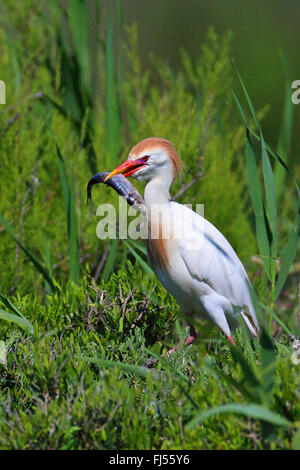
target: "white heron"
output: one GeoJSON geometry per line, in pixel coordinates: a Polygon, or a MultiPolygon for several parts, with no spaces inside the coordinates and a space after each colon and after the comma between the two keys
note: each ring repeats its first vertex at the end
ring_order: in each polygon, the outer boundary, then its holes
{"type": "Polygon", "coordinates": [[[180,171],[182,163],[172,143],[163,138],[151,137],[143,140],[132,148],[126,161],[110,173],[105,180],[120,173],[145,182],[144,201],[148,214],[147,222],[148,226],[147,252],[150,265],[161,283],[175,298],[190,326],[190,334],[184,344],[191,344],[196,336],[193,319],[198,316],[202,319],[210,320],[219,327],[233,345],[231,330],[239,326],[240,318],[244,321],[251,338],[257,336],[259,328],[249,289],[249,281],[245,270],[237,255],[227,240],[214,225],[184,205],[171,201],[169,190],[172,183],[180,171]],[[184,235],[178,236],[184,226],[184,235]]]}

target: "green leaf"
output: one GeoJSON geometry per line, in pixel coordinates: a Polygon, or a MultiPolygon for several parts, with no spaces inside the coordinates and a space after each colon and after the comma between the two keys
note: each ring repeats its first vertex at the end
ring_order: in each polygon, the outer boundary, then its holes
{"type": "MultiPolygon", "coordinates": [[[[292,172],[280,156],[274,151],[272,149],[268,144],[266,144],[266,148],[267,150],[281,166],[285,169],[287,173],[291,176],[296,188],[297,194],[300,203],[300,189],[296,180],[292,172]]],[[[253,131],[254,130],[249,129],[250,133],[254,136],[256,140],[260,142],[260,136],[253,131]]]]}
{"type": "Polygon", "coordinates": [[[275,300],[277,299],[283,287],[289,272],[289,270],[296,256],[297,251],[299,246],[300,232],[300,211],[297,215],[295,224],[289,236],[289,238],[283,250],[283,253],[281,259],[280,270],[277,281],[275,290],[274,299],[275,300]]]}
{"type": "Polygon", "coordinates": [[[193,418],[185,427],[187,431],[192,430],[205,420],[216,415],[224,413],[234,413],[241,414],[248,417],[262,421],[270,423],[277,426],[291,426],[292,423],[280,415],[277,414],[265,407],[257,404],[228,404],[215,407],[209,409],[193,418]]]}
{"type": "Polygon", "coordinates": [[[271,256],[270,267],[271,271],[270,272],[272,282],[274,283],[276,274],[277,241],[277,215],[276,194],[274,177],[267,151],[261,128],[259,126],[260,132],[261,149],[262,159],[262,166],[263,170],[264,186],[266,201],[266,211],[270,227],[272,234],[272,239],[270,252],[271,256]]]}
{"type": "Polygon", "coordinates": [[[254,211],[256,224],[256,237],[259,250],[265,270],[269,278],[271,278],[270,267],[270,241],[268,235],[263,201],[262,194],[259,182],[254,149],[251,140],[248,127],[246,133],[246,159],[248,179],[249,188],[252,205],[254,211]]]}
{"type": "MultiPolygon", "coordinates": [[[[252,115],[257,126],[260,130],[260,126],[258,118],[253,104],[247,91],[243,81],[236,66],[234,65],[236,72],[242,88],[247,101],[252,115]]],[[[240,105],[239,107],[240,111],[242,108],[240,105]]],[[[245,116],[243,112],[241,116],[245,116]]]]}
{"type": "Polygon", "coordinates": [[[161,379],[161,374],[156,373],[150,369],[144,367],[128,364],[123,363],[118,361],[114,361],[95,358],[88,357],[84,356],[76,356],[77,359],[94,364],[98,365],[99,367],[110,368],[115,368],[119,369],[124,372],[138,375],[142,377],[147,377],[149,374],[153,376],[161,379]]]}
{"type": "Polygon", "coordinates": [[[147,252],[146,247],[139,242],[128,237],[128,243],[137,250],[141,252],[144,256],[147,256],[147,252]]]}
{"type": "Polygon", "coordinates": [[[19,316],[25,319],[27,319],[26,318],[18,308],[13,304],[9,298],[1,293],[0,294],[0,299],[4,304],[5,306],[13,311],[19,316]]]}
{"type": "Polygon", "coordinates": [[[260,306],[267,311],[282,328],[288,335],[291,335],[292,333],[285,324],[276,314],[273,310],[266,306],[262,303],[260,301],[260,306]]]}
{"type": "Polygon", "coordinates": [[[238,108],[242,117],[243,120],[247,128],[249,127],[248,122],[248,121],[245,114],[243,109],[237,97],[237,96],[233,90],[231,88],[231,92],[238,108]]]}
{"type": "Polygon", "coordinates": [[[33,326],[30,321],[26,319],[23,316],[22,318],[16,315],[8,313],[0,308],[0,319],[17,324],[19,326],[25,330],[32,334],[34,330],[33,326]]]}
{"type": "Polygon", "coordinates": [[[57,143],[55,142],[58,160],[59,171],[61,180],[64,198],[65,210],[68,217],[69,203],[69,187],[67,174],[65,166],[64,160],[59,147],[57,143]]]}
{"type": "Polygon", "coordinates": [[[146,273],[152,277],[154,276],[154,272],[153,271],[150,267],[141,257],[129,243],[124,240],[124,241],[128,248],[131,252],[137,261],[139,263],[146,273]]]}
{"type": "Polygon", "coordinates": [[[263,325],[261,325],[261,330],[260,343],[262,347],[261,351],[262,359],[262,384],[264,392],[265,400],[267,404],[271,403],[272,399],[272,392],[274,381],[274,371],[276,363],[276,349],[274,344],[263,325]]]}
{"type": "MultiPolygon", "coordinates": [[[[285,162],[287,162],[291,145],[293,124],[293,116],[294,106],[291,100],[291,85],[292,80],[289,68],[286,54],[282,48],[278,46],[279,55],[282,63],[285,76],[285,90],[284,103],[283,107],[280,130],[277,147],[277,152],[285,162]]],[[[282,166],[277,160],[274,172],[278,199],[279,200],[284,188],[284,182],[285,172],[282,166]]]]}
{"type": "MultiPolygon", "coordinates": [[[[295,179],[293,174],[286,164],[284,160],[274,151],[272,149],[268,144],[265,144],[267,151],[273,156],[277,163],[281,165],[285,170],[292,178],[296,188],[299,201],[300,201],[300,189],[296,180],[295,179]]],[[[261,142],[261,133],[257,134],[256,132],[249,128],[248,121],[241,105],[236,95],[232,89],[232,94],[235,101],[240,112],[246,127],[249,131],[250,134],[254,136],[257,141],[261,142]]],[[[236,68],[238,76],[245,94],[253,116],[258,128],[260,128],[260,126],[252,103],[240,76],[236,68]]]]}
{"type": "MultiPolygon", "coordinates": [[[[276,271],[277,241],[277,217],[276,194],[274,177],[271,165],[269,159],[261,127],[253,104],[247,91],[243,81],[236,67],[236,71],[254,120],[259,130],[261,148],[261,152],[265,194],[266,200],[266,214],[272,235],[269,245],[269,260],[268,273],[270,279],[274,284],[276,271]]],[[[247,130],[247,140],[251,143],[249,132],[247,130]]],[[[243,112],[241,116],[244,116],[243,112]]]]}

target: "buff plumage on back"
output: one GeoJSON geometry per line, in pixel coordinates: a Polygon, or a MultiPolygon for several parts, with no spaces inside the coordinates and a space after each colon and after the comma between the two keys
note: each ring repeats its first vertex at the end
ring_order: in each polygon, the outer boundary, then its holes
{"type": "Polygon", "coordinates": [[[173,165],[173,181],[181,174],[183,166],[182,162],[177,153],[172,143],[166,139],[158,137],[150,137],[143,140],[134,146],[131,150],[129,154],[133,159],[135,159],[146,155],[148,151],[162,148],[166,151],[170,158],[173,165]]]}

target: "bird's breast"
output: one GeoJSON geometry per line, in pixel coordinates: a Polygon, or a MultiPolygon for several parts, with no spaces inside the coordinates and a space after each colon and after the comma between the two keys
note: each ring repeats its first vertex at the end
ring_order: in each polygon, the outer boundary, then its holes
{"type": "Polygon", "coordinates": [[[147,243],[147,251],[150,264],[159,280],[169,292],[177,298],[179,291],[181,292],[181,297],[183,294],[182,290],[189,296],[191,292],[191,280],[181,255],[180,251],[179,242],[172,231],[168,234],[164,231],[163,222],[158,226],[152,227],[152,231],[150,231],[151,225],[149,228],[147,243]]]}
{"type": "Polygon", "coordinates": [[[155,272],[159,270],[166,272],[168,272],[170,265],[170,240],[163,238],[161,226],[159,226],[158,238],[152,238],[150,233],[147,242],[147,248],[149,260],[152,267],[155,272]]]}

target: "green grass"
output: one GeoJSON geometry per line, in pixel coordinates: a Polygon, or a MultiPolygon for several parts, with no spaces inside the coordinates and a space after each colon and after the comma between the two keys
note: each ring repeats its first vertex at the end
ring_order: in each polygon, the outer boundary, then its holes
{"type": "Polygon", "coordinates": [[[0,436],[0,448],[55,449],[213,449],[290,448],[299,417],[299,371],[291,362],[291,343],[284,333],[276,347],[265,334],[260,344],[256,343],[252,352],[254,361],[249,357],[241,334],[237,336],[237,348],[231,350],[225,339],[215,329],[209,342],[201,341],[187,350],[182,349],[167,361],[166,352],[172,341],[183,341],[185,332],[179,337],[172,337],[169,332],[178,308],[162,287],[155,286],[156,301],[150,299],[156,280],[141,283],[142,271],[128,264],[126,270],[98,287],[86,281],[80,288],[71,283],[63,295],[53,294],[44,305],[37,304],[33,295],[13,301],[34,326],[33,335],[4,324],[2,330],[6,351],[6,364],[0,364],[1,403],[0,436]],[[122,331],[119,327],[125,299],[127,299],[122,331]],[[156,364],[149,361],[157,358],[156,364]]]}
{"type": "MultiPolygon", "coordinates": [[[[289,158],[293,114],[286,98],[277,151],[272,150],[263,136],[263,119],[267,110],[256,110],[247,91],[247,79],[239,77],[240,88],[231,91],[233,73],[230,57],[230,35],[221,38],[210,29],[195,62],[182,50],[182,67],[177,72],[156,57],[150,70],[143,71],[138,50],[138,28],[123,25],[122,2],[113,2],[109,12],[102,11],[99,2],[71,0],[63,10],[59,1],[51,1],[51,9],[27,0],[19,10],[11,0],[7,0],[5,9],[6,27],[0,27],[2,77],[15,87],[8,90],[8,106],[1,108],[0,178],[0,449],[282,449],[299,448],[300,410],[300,366],[294,358],[295,337],[299,336],[298,309],[299,199],[298,170],[289,158]],[[205,203],[205,216],[225,234],[246,267],[254,287],[253,296],[263,334],[251,344],[244,330],[236,332],[234,349],[214,327],[200,324],[196,345],[178,350],[167,360],[166,350],[185,340],[186,328],[175,300],[159,284],[148,265],[144,244],[133,240],[107,241],[96,238],[96,207],[86,206],[86,184],[94,172],[110,170],[125,158],[131,145],[150,135],[160,135],[173,141],[186,166],[184,177],[171,188],[173,196],[200,171],[205,175],[177,200],[183,203],[205,203]],[[32,24],[30,35],[23,25],[32,24]]],[[[100,185],[94,192],[95,203],[109,202],[118,207],[118,200],[112,189],[100,185]]],[[[286,77],[288,69],[281,51],[286,77]]]]}

